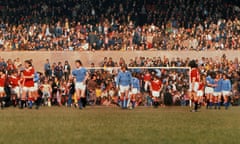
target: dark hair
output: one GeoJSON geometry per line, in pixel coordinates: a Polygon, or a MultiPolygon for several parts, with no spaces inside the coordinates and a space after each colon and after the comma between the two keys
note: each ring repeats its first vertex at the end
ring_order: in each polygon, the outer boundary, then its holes
{"type": "Polygon", "coordinates": [[[92,74],[91,77],[92,80],[94,77],[98,77],[94,74],[92,74]]]}
{"type": "Polygon", "coordinates": [[[121,67],[121,69],[125,68],[127,71],[127,65],[125,64],[124,63],[121,67]]]}
{"type": "Polygon", "coordinates": [[[212,73],[211,71],[211,78],[215,79],[217,74],[217,73],[213,71],[212,73]]]}
{"type": "Polygon", "coordinates": [[[81,60],[76,60],[75,62],[80,64],[81,66],[82,64],[81,60]]]}
{"type": "Polygon", "coordinates": [[[5,70],[3,69],[1,69],[0,72],[4,73],[5,75],[5,70]]]}
{"type": "Polygon", "coordinates": [[[25,60],[25,63],[29,64],[29,66],[32,66],[32,64],[31,60],[25,60]]]}
{"type": "Polygon", "coordinates": [[[223,73],[223,77],[224,76],[228,79],[229,78],[227,74],[228,73],[223,73]]]}
{"type": "Polygon", "coordinates": [[[16,69],[15,68],[12,72],[12,74],[18,73],[18,70],[16,69]]]}
{"type": "Polygon", "coordinates": [[[189,63],[189,67],[193,68],[197,68],[198,66],[195,60],[191,60],[189,63]]]}
{"type": "Polygon", "coordinates": [[[132,72],[132,77],[136,77],[136,72],[132,72]]]}

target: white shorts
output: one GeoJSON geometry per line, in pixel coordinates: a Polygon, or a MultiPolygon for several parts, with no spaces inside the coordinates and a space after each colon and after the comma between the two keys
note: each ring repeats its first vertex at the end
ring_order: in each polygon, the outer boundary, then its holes
{"type": "Polygon", "coordinates": [[[11,93],[16,94],[20,93],[20,87],[15,87],[11,89],[11,93]]]}
{"type": "Polygon", "coordinates": [[[29,92],[33,92],[34,91],[34,87],[23,87],[23,91],[29,92]]]}
{"type": "Polygon", "coordinates": [[[138,89],[136,88],[132,88],[131,94],[132,93],[133,94],[137,94],[138,93],[138,89]]]}
{"type": "Polygon", "coordinates": [[[50,92],[43,91],[43,97],[47,97],[47,98],[51,97],[50,92]]]}
{"type": "Polygon", "coordinates": [[[223,96],[230,96],[231,92],[229,91],[222,91],[223,96]]]}
{"type": "Polygon", "coordinates": [[[206,87],[205,89],[205,93],[208,94],[212,94],[214,91],[215,90],[211,87],[206,87]]]}
{"type": "Polygon", "coordinates": [[[75,89],[78,89],[82,91],[85,91],[86,87],[86,85],[82,82],[76,82],[75,87],[75,89]]]}
{"type": "Polygon", "coordinates": [[[155,97],[159,97],[160,96],[160,92],[158,91],[152,91],[152,96],[155,97]]]}
{"type": "Polygon", "coordinates": [[[4,87],[0,87],[0,93],[6,92],[4,90],[4,87]]]}
{"type": "Polygon", "coordinates": [[[34,83],[34,87],[32,87],[32,91],[37,91],[38,89],[38,83],[34,83]]]}
{"type": "Polygon", "coordinates": [[[120,85],[120,92],[123,93],[129,90],[129,86],[124,86],[120,85]]]}
{"type": "Polygon", "coordinates": [[[192,91],[197,92],[199,87],[199,83],[198,82],[194,82],[193,84],[193,88],[192,89],[192,84],[190,84],[189,91],[192,91]]]}
{"type": "Polygon", "coordinates": [[[111,91],[109,91],[109,96],[111,97],[115,96],[115,92],[111,91]]]}
{"type": "Polygon", "coordinates": [[[197,95],[198,97],[202,97],[203,95],[203,91],[199,90],[198,92],[197,90],[197,95]]]}
{"type": "Polygon", "coordinates": [[[213,92],[213,96],[218,97],[216,96],[221,96],[221,92],[213,92]]]}

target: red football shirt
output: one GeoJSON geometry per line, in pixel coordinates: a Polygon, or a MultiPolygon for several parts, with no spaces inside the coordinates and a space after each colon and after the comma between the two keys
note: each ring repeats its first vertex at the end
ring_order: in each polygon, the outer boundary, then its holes
{"type": "Polygon", "coordinates": [[[6,80],[5,76],[1,76],[0,79],[0,87],[4,87],[5,85],[5,78],[6,80]]]}
{"type": "Polygon", "coordinates": [[[195,78],[195,82],[199,82],[200,76],[199,72],[197,68],[193,68],[191,71],[191,76],[190,74],[191,80],[192,83],[195,78]]]}
{"type": "Polygon", "coordinates": [[[10,83],[12,87],[13,88],[18,86],[18,83],[20,79],[19,77],[11,76],[10,79],[10,83]]]}
{"type": "Polygon", "coordinates": [[[27,87],[33,87],[34,86],[34,82],[33,78],[34,74],[34,68],[30,67],[32,68],[26,69],[23,71],[24,78],[26,75],[27,77],[32,76],[32,78],[25,78],[24,82],[24,86],[27,87]]]}
{"type": "Polygon", "coordinates": [[[151,86],[153,91],[159,91],[161,87],[162,83],[160,80],[155,80],[151,81],[151,86]]]}
{"type": "Polygon", "coordinates": [[[148,73],[144,75],[144,81],[150,81],[151,79],[151,75],[152,74],[148,73]]]}
{"type": "Polygon", "coordinates": [[[204,83],[202,81],[200,84],[199,82],[199,86],[198,90],[204,90],[204,83]]]}

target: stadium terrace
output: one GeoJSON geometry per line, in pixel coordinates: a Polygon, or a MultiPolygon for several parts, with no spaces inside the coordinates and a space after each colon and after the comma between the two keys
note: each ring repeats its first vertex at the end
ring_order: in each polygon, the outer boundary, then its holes
{"type": "Polygon", "coordinates": [[[72,0],[61,0],[53,1],[43,0],[40,2],[25,0],[16,0],[14,1],[1,1],[0,6],[0,49],[5,51],[18,50],[36,51],[39,50],[47,50],[51,51],[56,50],[60,51],[67,50],[73,51],[106,50],[192,50],[196,51],[213,50],[238,50],[240,46],[240,28],[239,13],[238,0],[229,1],[223,0],[201,0],[197,1],[183,0],[172,0],[168,1],[164,0],[148,1],[134,0],[122,1],[116,0],[113,2],[109,0],[101,0],[97,1],[91,0],[84,0],[80,1],[72,0]]]}

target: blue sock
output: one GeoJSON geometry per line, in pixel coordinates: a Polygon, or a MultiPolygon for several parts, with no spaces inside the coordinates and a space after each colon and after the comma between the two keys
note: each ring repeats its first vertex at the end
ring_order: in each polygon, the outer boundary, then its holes
{"type": "Polygon", "coordinates": [[[213,104],[212,102],[209,102],[209,107],[211,108],[213,104]]]}
{"type": "Polygon", "coordinates": [[[29,102],[29,108],[32,108],[32,104],[33,106],[31,99],[29,102]]]}
{"type": "Polygon", "coordinates": [[[83,106],[82,105],[81,99],[78,100],[78,105],[81,110],[83,106]]]}
{"type": "Polygon", "coordinates": [[[122,103],[120,99],[118,102],[118,104],[121,108],[122,107],[122,103]]]}
{"type": "Polygon", "coordinates": [[[125,102],[125,108],[129,107],[128,106],[128,99],[126,99],[125,102]]]}
{"type": "Polygon", "coordinates": [[[124,97],[123,106],[123,108],[126,108],[127,106],[127,101],[124,97]]]}
{"type": "Polygon", "coordinates": [[[230,103],[231,102],[227,102],[226,105],[226,109],[229,107],[230,103]]]}
{"type": "Polygon", "coordinates": [[[126,104],[127,107],[131,105],[130,104],[131,100],[129,99],[127,99],[127,106],[126,104]]]}
{"type": "Polygon", "coordinates": [[[68,106],[71,106],[72,102],[72,96],[73,95],[69,94],[68,99],[68,106]]]}
{"type": "Polygon", "coordinates": [[[135,103],[137,102],[133,101],[132,104],[132,108],[135,108],[135,103]]]}
{"type": "Polygon", "coordinates": [[[120,107],[123,108],[124,108],[124,100],[121,100],[120,103],[120,107]]]}

